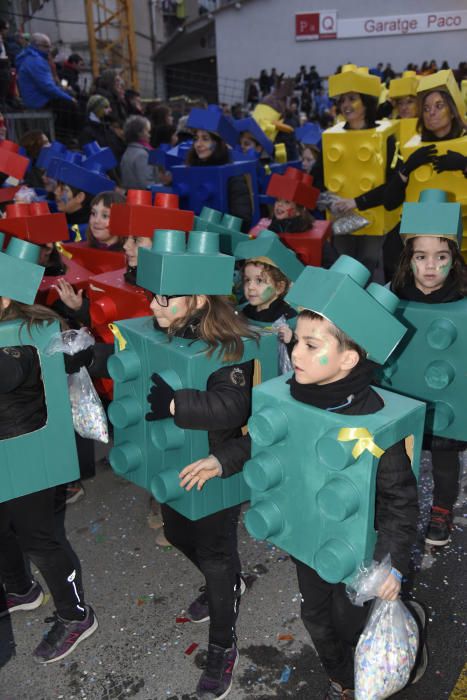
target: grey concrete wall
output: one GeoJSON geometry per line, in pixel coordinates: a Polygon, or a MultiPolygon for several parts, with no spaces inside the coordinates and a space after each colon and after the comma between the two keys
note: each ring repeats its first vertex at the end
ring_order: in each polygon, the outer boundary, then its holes
{"type": "Polygon", "coordinates": [[[333,9],[337,11],[338,18],[345,19],[353,17],[381,16],[467,10],[467,0],[396,0],[353,0],[326,0],[310,2],[306,0],[250,0],[237,9],[226,9],[216,15],[216,34],[218,73],[219,79],[227,77],[238,80],[258,76],[261,69],[275,67],[281,72],[292,75],[297,73],[301,64],[310,65],[315,64],[321,75],[333,74],[338,65],[349,62],[372,67],[379,61],[390,62],[396,71],[402,71],[410,61],[420,64],[425,60],[436,59],[438,64],[447,59],[451,66],[457,67],[459,62],[467,60],[467,31],[450,31],[410,35],[311,41],[295,41],[295,13],[323,11],[333,9]]]}

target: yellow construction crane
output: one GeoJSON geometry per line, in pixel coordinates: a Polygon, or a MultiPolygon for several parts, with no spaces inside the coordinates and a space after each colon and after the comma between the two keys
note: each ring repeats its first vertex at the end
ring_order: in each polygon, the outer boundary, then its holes
{"type": "Polygon", "coordinates": [[[136,53],[136,46],[132,0],[85,0],[86,19],[93,77],[97,78],[103,67],[121,66],[126,84],[138,91],[138,79],[136,53]]]}

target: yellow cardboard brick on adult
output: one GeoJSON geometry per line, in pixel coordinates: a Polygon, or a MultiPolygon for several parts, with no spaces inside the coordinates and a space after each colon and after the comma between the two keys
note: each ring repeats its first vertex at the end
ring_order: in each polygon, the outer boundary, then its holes
{"type": "MultiPolygon", "coordinates": [[[[341,197],[355,198],[384,183],[386,179],[387,155],[387,143],[390,136],[397,136],[395,123],[389,119],[378,123],[376,128],[360,130],[346,130],[343,123],[337,124],[323,133],[323,160],[325,185],[329,191],[341,197]]],[[[398,223],[400,216],[400,209],[389,212],[380,206],[364,210],[361,214],[370,221],[369,225],[352,235],[384,235],[398,223]]]]}

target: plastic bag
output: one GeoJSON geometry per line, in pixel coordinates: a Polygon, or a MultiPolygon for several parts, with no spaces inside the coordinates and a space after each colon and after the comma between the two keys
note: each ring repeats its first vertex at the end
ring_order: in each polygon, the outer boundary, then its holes
{"type": "MultiPolygon", "coordinates": [[[[293,370],[290,358],[288,352],[287,345],[278,336],[278,352],[279,370],[281,374],[285,374],[293,370]]],[[[285,316],[281,316],[275,321],[271,324],[274,329],[278,329],[279,327],[284,325],[288,325],[285,316]]]]}
{"type": "MultiPolygon", "coordinates": [[[[416,659],[419,641],[418,627],[416,621],[400,599],[389,601],[376,598],[366,625],[356,647],[354,664],[355,676],[355,700],[384,700],[405,687],[416,659]]],[[[381,563],[374,562],[367,568],[361,570],[347,590],[348,595],[354,604],[361,605],[368,600],[375,598],[380,587],[391,571],[391,562],[388,554],[381,563]]]]}
{"type": "Polygon", "coordinates": [[[332,228],[334,235],[343,235],[350,234],[365,227],[370,223],[368,219],[352,211],[335,218],[332,224],[332,228]]]}
{"type": "MultiPolygon", "coordinates": [[[[78,372],[68,375],[68,385],[74,428],[81,437],[107,443],[109,439],[107,419],[104,409],[86,368],[82,367],[78,372]]],[[[85,327],[78,330],[69,330],[58,334],[52,338],[45,352],[50,355],[60,352],[73,355],[95,344],[95,340],[85,327]]]]}

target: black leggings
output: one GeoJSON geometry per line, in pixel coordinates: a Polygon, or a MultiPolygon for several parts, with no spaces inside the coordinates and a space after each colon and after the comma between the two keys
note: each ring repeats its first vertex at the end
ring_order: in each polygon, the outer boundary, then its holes
{"type": "Polygon", "coordinates": [[[434,485],[433,494],[433,506],[437,506],[452,511],[455,502],[457,498],[459,487],[459,479],[460,465],[459,452],[456,450],[432,450],[432,469],[434,485]]]}
{"type": "Polygon", "coordinates": [[[55,487],[0,503],[0,577],[9,593],[25,594],[31,588],[31,579],[25,564],[24,555],[28,556],[37,566],[46,582],[59,615],[68,620],[80,620],[85,618],[84,600],[78,584],[76,567],[64,544],[58,540],[55,529],[54,503],[55,499],[55,487]]]}
{"type": "Polygon", "coordinates": [[[339,683],[345,688],[354,688],[354,674],[353,651],[364,628],[369,612],[369,606],[358,607],[352,604],[346,594],[345,585],[341,583],[331,584],[322,579],[314,569],[293,558],[296,567],[299,587],[302,598],[301,609],[302,620],[312,640],[320,660],[329,678],[339,683]]]}
{"type": "Polygon", "coordinates": [[[205,576],[210,617],[209,642],[229,649],[235,640],[235,627],[239,601],[236,592],[239,586],[241,569],[237,546],[237,527],[240,510],[239,506],[228,508],[193,522],[177,512],[169,506],[162,504],[161,509],[164,522],[164,531],[168,540],[188,558],[205,576]]]}

